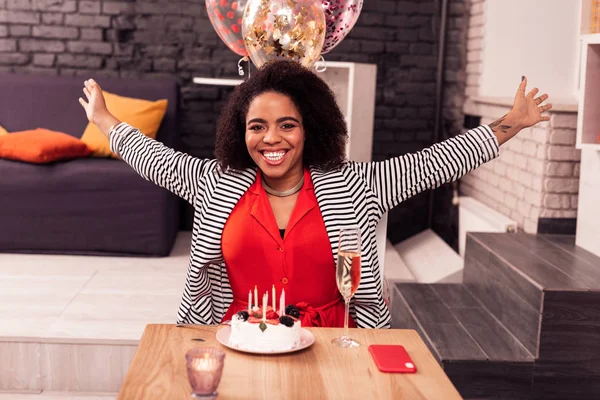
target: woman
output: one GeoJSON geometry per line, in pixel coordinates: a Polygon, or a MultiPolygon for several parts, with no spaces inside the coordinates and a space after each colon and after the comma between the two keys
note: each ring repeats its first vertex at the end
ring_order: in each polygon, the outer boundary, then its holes
{"type": "Polygon", "coordinates": [[[110,139],[111,149],[145,178],[171,191],[191,203],[196,211],[193,231],[190,263],[178,317],[179,323],[216,324],[247,306],[248,291],[256,285],[264,292],[275,284],[278,293],[285,289],[287,302],[299,306],[303,326],[343,326],[344,303],[335,283],[335,263],[338,233],[343,226],[360,226],[362,242],[361,282],[351,305],[352,327],[390,327],[390,314],[383,300],[375,237],[377,222],[385,212],[417,193],[457,179],[498,155],[498,148],[522,129],[549,119],[541,113],[552,106],[540,104],[549,96],[536,97],[537,88],[525,95],[526,79],[522,79],[511,112],[488,126],[482,126],[421,151],[381,162],[362,163],[345,161],[346,123],[330,89],[318,76],[294,62],[276,61],[268,64],[235,89],[217,123],[215,160],[199,159],[173,150],[141,134],[137,129],[119,121],[106,108],[101,89],[93,80],[86,81],[84,91],[87,101],[79,99],[89,119],[110,139]]]}

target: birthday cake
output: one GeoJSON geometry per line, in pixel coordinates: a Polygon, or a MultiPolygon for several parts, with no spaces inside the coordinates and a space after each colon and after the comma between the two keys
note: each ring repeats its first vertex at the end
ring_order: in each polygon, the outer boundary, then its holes
{"type": "Polygon", "coordinates": [[[300,345],[301,341],[301,322],[298,320],[299,314],[298,310],[292,305],[288,305],[284,311],[281,305],[278,313],[272,306],[266,306],[263,297],[263,307],[249,307],[248,311],[244,310],[239,312],[232,317],[231,324],[231,331],[229,337],[229,344],[234,347],[245,350],[268,352],[284,351],[294,349],[300,345]]]}

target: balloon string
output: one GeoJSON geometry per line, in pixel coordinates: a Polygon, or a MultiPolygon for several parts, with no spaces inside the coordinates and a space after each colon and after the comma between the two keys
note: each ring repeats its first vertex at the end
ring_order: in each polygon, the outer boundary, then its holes
{"type": "MultiPolygon", "coordinates": [[[[237,64],[238,68],[238,72],[239,76],[243,76],[245,75],[243,67],[241,64],[243,63],[241,62],[248,62],[248,58],[246,55],[239,60],[237,64]]],[[[249,72],[250,74],[250,71],[249,72]]]]}
{"type": "Polygon", "coordinates": [[[323,72],[327,70],[327,64],[322,54],[319,59],[315,65],[315,71],[320,73],[323,72]]]}

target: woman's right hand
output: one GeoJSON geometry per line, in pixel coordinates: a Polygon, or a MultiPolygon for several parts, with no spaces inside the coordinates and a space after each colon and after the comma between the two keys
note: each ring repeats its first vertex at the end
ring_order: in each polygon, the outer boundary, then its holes
{"type": "Polygon", "coordinates": [[[101,88],[93,79],[85,80],[83,91],[87,99],[87,103],[83,98],[79,98],[79,102],[85,110],[88,120],[96,125],[101,132],[108,137],[108,132],[112,126],[121,122],[113,116],[108,110],[106,106],[101,88]]]}

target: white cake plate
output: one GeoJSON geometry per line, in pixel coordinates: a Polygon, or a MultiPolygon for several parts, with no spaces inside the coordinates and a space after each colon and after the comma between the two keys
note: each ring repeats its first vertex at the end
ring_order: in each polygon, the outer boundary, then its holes
{"type": "Polygon", "coordinates": [[[296,352],[302,350],[311,346],[315,342],[315,338],[314,334],[306,329],[301,328],[301,332],[300,345],[296,348],[285,350],[278,350],[270,351],[254,350],[244,349],[232,346],[229,343],[229,338],[231,331],[231,326],[224,326],[216,332],[216,337],[219,342],[223,345],[231,349],[238,351],[247,353],[268,355],[273,354],[282,354],[296,352]]]}

